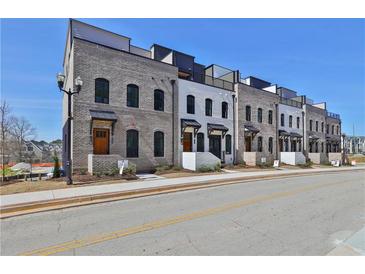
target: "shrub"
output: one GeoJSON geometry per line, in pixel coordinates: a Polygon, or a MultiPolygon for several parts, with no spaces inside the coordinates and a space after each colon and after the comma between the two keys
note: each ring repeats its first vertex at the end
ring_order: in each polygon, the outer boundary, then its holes
{"type": "Polygon", "coordinates": [[[298,164],[299,167],[304,168],[310,168],[313,164],[313,162],[308,159],[307,159],[305,164],[298,164]]]}
{"type": "Polygon", "coordinates": [[[59,160],[56,154],[55,154],[53,158],[54,163],[53,178],[59,178],[61,173],[60,170],[60,165],[59,160]]]}
{"type": "Polygon", "coordinates": [[[217,164],[213,166],[211,165],[202,165],[198,170],[198,172],[220,172],[221,170],[221,165],[222,164],[218,163],[217,164]]]}
{"type": "Polygon", "coordinates": [[[214,171],[219,172],[221,171],[221,165],[222,164],[218,163],[214,166],[214,171]]]}
{"type": "Polygon", "coordinates": [[[119,174],[119,168],[115,167],[114,166],[110,172],[111,176],[115,176],[119,174]]]}
{"type": "Polygon", "coordinates": [[[87,174],[87,170],[85,169],[80,169],[79,171],[80,175],[86,175],[87,174]]]}
{"type": "Polygon", "coordinates": [[[128,174],[131,175],[129,174],[135,175],[136,173],[136,165],[132,163],[129,163],[127,168],[124,168],[123,172],[124,174],[128,174]]]}

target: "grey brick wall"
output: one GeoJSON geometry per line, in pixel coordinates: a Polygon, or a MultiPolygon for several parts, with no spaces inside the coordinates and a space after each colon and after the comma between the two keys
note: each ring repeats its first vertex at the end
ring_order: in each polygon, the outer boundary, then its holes
{"type": "MultiPolygon", "coordinates": [[[[326,137],[325,133],[326,127],[325,129],[326,119],[326,111],[322,109],[307,104],[303,106],[303,107],[305,111],[305,146],[305,152],[309,154],[309,136],[311,135],[319,138],[318,141],[318,153],[322,153],[321,147],[323,142],[324,149],[323,153],[327,152],[326,151],[326,141],[325,137],[326,137]],[[313,122],[313,127],[311,132],[310,128],[310,120],[314,121],[313,122]],[[321,125],[322,121],[324,124],[324,129],[322,133],[322,130],[321,125]],[[316,131],[316,121],[318,121],[318,131],[316,131]]],[[[312,153],[315,152],[315,147],[314,145],[312,153]]]]}
{"type": "Polygon", "coordinates": [[[81,93],[74,96],[73,109],[74,124],[73,137],[73,149],[72,153],[74,169],[87,168],[87,156],[93,152],[92,139],[90,133],[90,109],[114,111],[118,118],[114,130],[114,135],[110,143],[110,154],[117,154],[137,165],[137,171],[146,171],[159,164],[173,164],[172,111],[172,86],[170,80],[177,80],[177,68],[170,65],[124,52],[115,50],[82,40],[74,39],[74,77],[80,76],[84,82],[81,93]],[[126,132],[129,128],[139,130],[139,158],[126,158],[126,132]],[[109,104],[95,103],[95,91],[94,84],[96,78],[104,78],[109,80],[109,104]],[[135,84],[139,86],[139,108],[126,107],[126,93],[128,84],[135,84]],[[164,132],[165,140],[164,157],[154,158],[153,133],[158,130],[164,132]],[[164,112],[154,110],[154,89],[160,89],[164,91],[165,108],[164,112]]]}
{"type": "Polygon", "coordinates": [[[238,126],[237,130],[238,134],[238,147],[237,160],[242,161],[245,148],[244,137],[244,124],[249,124],[260,130],[253,140],[252,145],[252,151],[257,151],[257,141],[259,136],[262,136],[263,140],[263,151],[260,153],[261,157],[266,157],[268,161],[273,159],[277,159],[276,151],[277,141],[277,133],[276,124],[277,116],[276,111],[276,106],[279,102],[279,96],[273,93],[265,91],[249,86],[245,84],[239,83],[237,88],[238,110],[238,126]],[[251,105],[251,122],[246,121],[246,105],[251,105]],[[273,154],[269,153],[268,144],[269,137],[273,137],[273,154]],[[258,108],[262,108],[263,112],[262,119],[262,123],[258,123],[258,108]],[[268,111],[273,110],[273,120],[272,124],[268,124],[268,111]]]}

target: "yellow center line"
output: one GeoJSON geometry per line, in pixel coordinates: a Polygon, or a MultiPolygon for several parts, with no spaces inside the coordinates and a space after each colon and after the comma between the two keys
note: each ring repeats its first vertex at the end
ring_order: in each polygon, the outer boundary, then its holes
{"type": "Polygon", "coordinates": [[[320,185],[303,187],[290,191],[281,192],[265,195],[258,196],[251,199],[244,200],[228,204],[218,207],[202,210],[168,219],[155,221],[141,225],[120,230],[105,234],[100,234],[88,237],[78,240],[74,240],[60,244],[55,245],[18,254],[23,256],[36,255],[40,255],[45,256],[67,251],[77,248],[88,246],[107,241],[131,235],[172,225],[220,213],[234,209],[262,202],[273,200],[279,198],[287,197],[317,189],[349,182],[350,181],[344,181],[342,182],[331,183],[320,185]]]}

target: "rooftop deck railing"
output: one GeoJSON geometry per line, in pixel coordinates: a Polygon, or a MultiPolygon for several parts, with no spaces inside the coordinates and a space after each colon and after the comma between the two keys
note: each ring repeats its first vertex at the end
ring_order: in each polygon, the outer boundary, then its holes
{"type": "Polygon", "coordinates": [[[299,108],[302,108],[302,104],[301,102],[286,98],[282,97],[280,97],[280,103],[283,104],[299,108]]]}
{"type": "Polygon", "coordinates": [[[205,76],[205,84],[220,88],[232,91],[234,90],[234,85],[233,83],[222,79],[216,78],[206,75],[205,76]]]}
{"type": "Polygon", "coordinates": [[[327,112],[327,116],[330,117],[337,119],[340,119],[340,115],[335,113],[329,112],[327,112]]]}

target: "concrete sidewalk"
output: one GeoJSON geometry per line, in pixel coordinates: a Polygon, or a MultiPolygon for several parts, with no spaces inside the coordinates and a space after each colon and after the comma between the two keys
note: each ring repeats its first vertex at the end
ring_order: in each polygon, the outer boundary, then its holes
{"type": "Polygon", "coordinates": [[[60,199],[75,198],[86,196],[120,192],[135,191],[150,189],[156,189],[160,187],[183,185],[202,183],[206,183],[210,181],[221,180],[235,180],[240,179],[247,180],[251,178],[256,179],[262,177],[279,176],[307,174],[322,172],[334,172],[356,170],[365,170],[365,167],[358,166],[360,167],[319,168],[315,169],[287,170],[283,170],[279,169],[275,170],[269,170],[253,172],[245,172],[227,173],[214,175],[196,176],[168,179],[159,179],[143,181],[139,181],[128,183],[117,183],[106,185],[89,186],[65,189],[60,189],[43,191],[4,195],[0,195],[0,204],[1,208],[21,204],[41,202],[56,200],[60,199]]]}

